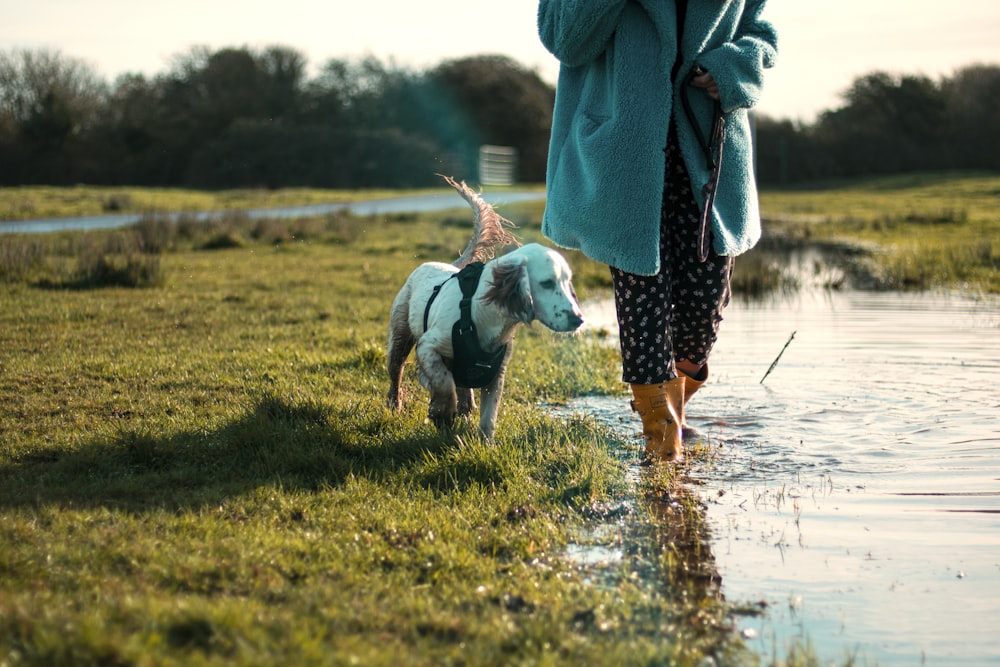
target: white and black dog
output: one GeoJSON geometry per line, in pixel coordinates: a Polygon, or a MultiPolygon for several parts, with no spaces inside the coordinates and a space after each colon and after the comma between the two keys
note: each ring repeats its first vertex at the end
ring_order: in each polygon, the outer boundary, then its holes
{"type": "Polygon", "coordinates": [[[387,361],[389,380],[387,406],[394,411],[402,408],[401,384],[403,369],[411,350],[415,347],[420,383],[430,392],[429,419],[440,427],[449,425],[458,416],[468,415],[476,406],[472,388],[482,388],[479,430],[485,438],[493,438],[507,365],[511,355],[513,339],[519,326],[537,320],[555,332],[573,332],[584,321],[571,281],[571,269],[561,254],[537,244],[528,244],[493,260],[494,247],[518,243],[505,227],[511,224],[465,184],[444,177],[474,209],[474,235],[462,255],[453,263],[427,262],[414,270],[394,300],[390,314],[387,361]]]}

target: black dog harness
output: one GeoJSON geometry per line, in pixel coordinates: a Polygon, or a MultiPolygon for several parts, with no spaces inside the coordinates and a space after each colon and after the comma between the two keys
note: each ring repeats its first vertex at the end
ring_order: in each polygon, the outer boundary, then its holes
{"type": "Polygon", "coordinates": [[[424,318],[424,330],[427,331],[430,308],[445,283],[453,278],[457,278],[462,294],[459,319],[452,327],[452,343],[454,354],[451,371],[457,386],[467,388],[480,388],[490,384],[498,375],[507,352],[507,345],[500,346],[495,352],[488,352],[482,348],[479,342],[477,330],[471,316],[471,302],[485,265],[481,262],[473,262],[435,287],[425,309],[424,318]]]}

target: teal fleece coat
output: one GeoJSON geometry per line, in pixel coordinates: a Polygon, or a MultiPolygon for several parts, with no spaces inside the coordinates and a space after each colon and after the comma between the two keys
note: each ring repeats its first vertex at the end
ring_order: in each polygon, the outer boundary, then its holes
{"type": "MultiPolygon", "coordinates": [[[[671,86],[671,74],[678,51],[676,5],[672,0],[540,0],[537,25],[542,43],[560,62],[547,167],[547,200],[542,232],[558,246],[580,250],[589,257],[631,273],[651,275],[660,271],[659,236],[664,176],[664,151],[670,119],[675,120],[680,148],[699,206],[703,205],[700,192],[710,177],[704,151],[683,109],[680,94],[687,73],[697,64],[709,71],[717,82],[726,122],[726,140],[712,220],[715,253],[735,256],[753,247],[760,237],[760,217],[753,168],[752,143],[748,112],[760,98],[765,68],[772,67],[777,51],[777,37],[772,25],[760,17],[766,0],[688,0],[678,80],[671,86]]],[[[705,138],[711,135],[714,102],[703,89],[690,87],[688,96],[705,138]]]]}

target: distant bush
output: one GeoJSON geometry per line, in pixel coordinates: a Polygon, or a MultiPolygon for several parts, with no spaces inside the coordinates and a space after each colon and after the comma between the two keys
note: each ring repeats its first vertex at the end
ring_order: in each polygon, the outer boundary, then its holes
{"type": "Polygon", "coordinates": [[[292,240],[292,235],[289,231],[287,226],[277,219],[261,219],[256,222],[250,233],[251,238],[257,241],[274,245],[292,240]]]}
{"type": "Polygon", "coordinates": [[[124,193],[115,193],[106,198],[102,205],[103,210],[107,212],[118,212],[128,210],[132,207],[133,203],[131,195],[124,193]]]}
{"type": "Polygon", "coordinates": [[[218,250],[243,247],[246,243],[245,239],[235,230],[225,230],[215,233],[199,245],[197,249],[206,250],[218,250]]]}
{"type": "Polygon", "coordinates": [[[173,247],[177,232],[178,226],[167,217],[155,215],[144,215],[134,227],[139,239],[140,248],[146,253],[157,254],[164,252],[173,247]]]}
{"type": "Polygon", "coordinates": [[[5,283],[23,282],[30,279],[33,274],[44,264],[47,253],[45,245],[40,238],[15,235],[0,236],[0,282],[5,283]]]}
{"type": "Polygon", "coordinates": [[[159,256],[134,252],[126,255],[114,254],[106,254],[97,252],[80,258],[75,270],[63,286],[77,288],[122,287],[149,287],[162,284],[163,280],[159,256]]]}
{"type": "Polygon", "coordinates": [[[271,245],[308,241],[341,245],[352,243],[363,233],[364,220],[342,211],[331,215],[284,220],[276,218],[251,219],[244,211],[230,211],[207,219],[194,214],[146,214],[130,227],[107,231],[42,234],[0,234],[0,284],[24,284],[52,289],[89,289],[107,287],[147,288],[161,285],[166,281],[160,257],[165,253],[189,250],[211,251],[245,247],[256,243],[271,245]]]}
{"type": "Polygon", "coordinates": [[[71,235],[0,235],[0,283],[24,283],[50,288],[83,289],[106,287],[150,287],[162,284],[164,279],[160,261],[160,250],[150,252],[142,234],[132,229],[96,236],[75,234],[71,235]]]}

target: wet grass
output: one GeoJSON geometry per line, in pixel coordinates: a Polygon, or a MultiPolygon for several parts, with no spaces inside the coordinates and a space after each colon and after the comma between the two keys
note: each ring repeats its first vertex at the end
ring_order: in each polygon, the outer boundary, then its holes
{"type": "Polygon", "coordinates": [[[763,191],[762,198],[766,235],[797,245],[823,243],[853,248],[848,264],[859,286],[880,289],[961,289],[975,292],[1000,293],[1000,214],[997,204],[1000,193],[1000,176],[989,174],[926,174],[824,184],[808,188],[763,191]]]}
{"type": "MultiPolygon", "coordinates": [[[[394,292],[417,262],[453,258],[468,238],[467,212],[456,214],[256,223],[240,219],[196,228],[150,219],[136,228],[113,232],[0,237],[6,257],[26,255],[19,278],[9,271],[0,286],[0,651],[5,663],[30,665],[273,664],[704,664],[709,655],[719,664],[754,663],[730,628],[730,607],[692,579],[674,578],[683,544],[649,538],[601,581],[564,555],[566,544],[630,492],[616,451],[632,446],[588,418],[555,419],[537,405],[586,393],[618,393],[616,353],[598,336],[557,336],[538,326],[522,331],[517,341],[495,444],[483,443],[469,422],[442,433],[425,424],[425,395],[410,373],[405,387],[412,400],[401,415],[383,408],[385,317],[394,292]],[[140,286],[124,281],[75,284],[81,250],[90,246],[116,258],[134,251],[157,259],[156,280],[140,286]]],[[[643,487],[640,503],[667,501],[675,522],[698,511],[693,500],[669,496],[676,484],[661,478],[643,487]]],[[[586,299],[600,284],[601,267],[581,266],[579,292],[586,299]]],[[[538,228],[522,215],[522,237],[536,239],[538,228]]]]}

